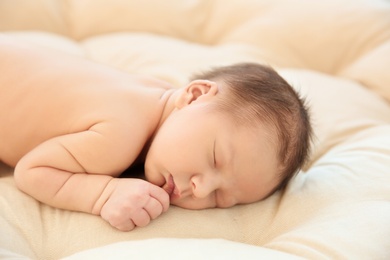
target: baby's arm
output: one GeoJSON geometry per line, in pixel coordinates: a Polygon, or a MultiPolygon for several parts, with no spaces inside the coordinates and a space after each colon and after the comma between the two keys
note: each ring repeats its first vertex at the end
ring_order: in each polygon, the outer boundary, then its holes
{"type": "Polygon", "coordinates": [[[127,231],[132,229],[136,226],[146,226],[150,220],[155,218],[168,209],[169,203],[169,196],[163,189],[140,179],[120,179],[116,178],[129,164],[130,150],[123,148],[123,143],[118,137],[108,138],[103,133],[108,128],[103,126],[101,131],[90,130],[82,132],[55,137],[39,145],[20,160],[15,169],[15,181],[20,189],[43,203],[59,208],[90,213],[100,215],[113,226],[121,230],[127,231]]]}

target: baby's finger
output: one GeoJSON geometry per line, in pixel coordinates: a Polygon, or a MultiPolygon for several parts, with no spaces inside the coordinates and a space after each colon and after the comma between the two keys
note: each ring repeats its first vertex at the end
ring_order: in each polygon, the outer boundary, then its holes
{"type": "Polygon", "coordinates": [[[138,210],[136,214],[133,216],[132,217],[132,221],[136,226],[143,227],[149,224],[151,220],[150,216],[149,215],[146,211],[145,209],[140,209],[142,210],[138,210]]]}
{"type": "Polygon", "coordinates": [[[115,226],[118,230],[123,231],[129,231],[133,230],[136,226],[132,220],[130,220],[132,219],[128,220],[119,224],[116,226],[115,226]]]}
{"type": "Polygon", "coordinates": [[[149,214],[150,218],[153,219],[157,218],[158,216],[162,214],[163,210],[164,210],[162,205],[159,201],[152,197],[151,197],[147,204],[144,207],[145,211],[149,214]]]}
{"type": "Polygon", "coordinates": [[[165,190],[160,187],[153,185],[150,189],[150,196],[156,199],[162,206],[164,212],[168,210],[170,203],[170,199],[168,194],[165,190]]]}
{"type": "Polygon", "coordinates": [[[126,220],[122,221],[120,221],[116,218],[106,218],[102,216],[102,218],[106,221],[112,226],[117,229],[121,231],[130,231],[134,229],[135,227],[135,225],[131,219],[126,220]]]}

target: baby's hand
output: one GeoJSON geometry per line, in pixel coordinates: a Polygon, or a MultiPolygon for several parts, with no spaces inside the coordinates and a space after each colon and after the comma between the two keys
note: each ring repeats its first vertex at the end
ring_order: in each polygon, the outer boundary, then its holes
{"type": "Polygon", "coordinates": [[[147,225],[151,220],[156,218],[168,209],[169,205],[169,195],[161,188],[144,180],[138,179],[125,178],[121,179],[116,179],[117,183],[113,191],[108,199],[103,206],[100,213],[101,217],[108,222],[114,227],[122,231],[129,231],[133,229],[137,226],[142,227],[147,225]]]}

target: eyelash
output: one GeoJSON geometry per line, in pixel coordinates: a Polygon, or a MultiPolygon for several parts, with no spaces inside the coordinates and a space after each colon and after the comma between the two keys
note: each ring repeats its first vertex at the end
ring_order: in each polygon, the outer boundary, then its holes
{"type": "Polygon", "coordinates": [[[216,167],[216,162],[215,149],[215,140],[214,142],[213,155],[214,163],[214,167],[216,167]]]}

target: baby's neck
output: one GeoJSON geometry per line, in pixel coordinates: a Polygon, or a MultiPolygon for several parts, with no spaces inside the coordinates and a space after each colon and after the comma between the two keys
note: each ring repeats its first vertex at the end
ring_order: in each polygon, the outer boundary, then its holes
{"type": "Polygon", "coordinates": [[[138,157],[134,162],[133,165],[143,164],[145,161],[146,156],[152,141],[162,125],[169,116],[175,109],[175,101],[176,93],[179,91],[176,89],[169,89],[163,93],[159,100],[161,107],[160,119],[158,121],[152,135],[145,144],[141,152],[138,157]]]}
{"type": "Polygon", "coordinates": [[[176,96],[178,92],[178,89],[170,89],[166,91],[165,91],[163,95],[161,96],[160,101],[162,106],[162,110],[160,119],[155,130],[155,134],[158,131],[161,126],[169,116],[175,109],[175,102],[176,96]]]}

